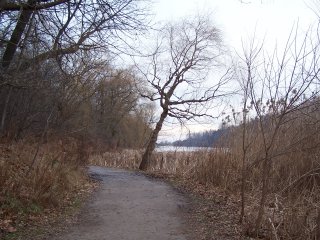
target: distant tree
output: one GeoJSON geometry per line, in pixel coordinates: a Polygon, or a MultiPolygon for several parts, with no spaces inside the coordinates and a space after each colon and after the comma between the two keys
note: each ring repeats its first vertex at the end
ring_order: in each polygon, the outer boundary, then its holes
{"type": "Polygon", "coordinates": [[[222,53],[220,35],[218,29],[213,26],[208,17],[197,17],[185,20],[178,24],[169,24],[160,30],[157,48],[151,56],[147,70],[138,69],[152,90],[151,94],[141,94],[145,97],[152,101],[158,101],[162,111],[159,119],[152,133],[144,154],[139,168],[143,170],[147,169],[153,151],[154,151],[158,135],[166,118],[170,117],[180,120],[178,121],[189,120],[198,117],[205,116],[210,104],[213,100],[217,100],[225,94],[221,88],[227,83],[228,79],[225,75],[215,82],[211,82],[209,87],[204,85],[210,69],[218,63],[218,58],[222,53]]]}
{"type": "Polygon", "coordinates": [[[216,144],[217,144],[219,140],[223,135],[227,133],[228,129],[221,129],[217,130],[212,130],[201,132],[189,134],[187,138],[183,140],[178,140],[173,142],[172,145],[175,146],[195,147],[212,147],[216,144]]]}
{"type": "Polygon", "coordinates": [[[116,70],[111,72],[111,75],[102,80],[97,87],[97,90],[94,96],[94,110],[93,114],[95,119],[93,124],[95,129],[95,135],[105,139],[114,147],[126,145],[127,146],[138,146],[142,147],[142,138],[146,138],[145,135],[148,131],[147,129],[149,124],[148,121],[150,117],[148,111],[148,106],[144,105],[143,108],[139,102],[140,96],[136,88],[135,77],[129,70],[116,70]],[[137,133],[138,128],[141,132],[137,133]]]}

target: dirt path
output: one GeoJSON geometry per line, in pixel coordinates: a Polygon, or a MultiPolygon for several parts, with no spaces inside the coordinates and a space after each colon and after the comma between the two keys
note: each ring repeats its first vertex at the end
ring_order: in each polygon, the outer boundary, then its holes
{"type": "Polygon", "coordinates": [[[153,180],[138,173],[121,170],[117,170],[98,167],[89,167],[90,174],[102,181],[101,186],[93,198],[80,215],[79,221],[64,234],[58,237],[52,238],[55,240],[131,240],[180,240],[193,239],[186,232],[184,217],[184,210],[188,205],[184,197],[164,182],[153,180]]]}

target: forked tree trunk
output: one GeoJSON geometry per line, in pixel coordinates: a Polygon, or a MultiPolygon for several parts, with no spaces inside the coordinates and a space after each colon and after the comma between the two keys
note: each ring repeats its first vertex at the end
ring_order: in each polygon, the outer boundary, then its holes
{"type": "Polygon", "coordinates": [[[160,131],[163,125],[165,119],[168,115],[168,108],[164,108],[159,120],[157,123],[155,128],[152,133],[151,137],[149,141],[146,149],[142,157],[142,160],[139,167],[140,170],[147,170],[148,167],[151,159],[152,154],[155,148],[157,139],[160,131]]]}

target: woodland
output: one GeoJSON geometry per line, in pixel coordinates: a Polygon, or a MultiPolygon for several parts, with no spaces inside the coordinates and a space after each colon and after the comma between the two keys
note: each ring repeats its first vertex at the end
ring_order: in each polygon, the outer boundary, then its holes
{"type": "Polygon", "coordinates": [[[190,186],[194,183],[213,189],[218,189],[228,198],[237,198],[237,210],[233,216],[240,226],[243,239],[247,237],[269,239],[318,239],[320,235],[320,127],[319,96],[320,46],[319,29],[301,33],[298,26],[294,26],[283,47],[275,47],[273,51],[267,51],[263,41],[253,38],[247,44],[243,44],[243,52],[231,57],[222,37],[223,29],[218,29],[208,15],[199,13],[176,22],[170,22],[154,27],[150,10],[151,0],[12,0],[0,1],[0,237],[14,234],[29,223],[30,216],[36,218],[73,204],[82,192],[90,186],[85,166],[92,163],[115,167],[123,167],[172,174],[187,181],[190,186]],[[182,125],[198,119],[222,120],[221,128],[210,132],[190,134],[189,139],[176,141],[174,145],[200,145],[213,148],[203,152],[198,152],[182,157],[172,152],[173,159],[168,163],[154,151],[160,133],[165,123],[170,120],[182,125]],[[114,159],[113,155],[125,153],[125,149],[139,151],[131,158],[127,156],[114,159]],[[136,43],[152,32],[153,44],[141,45],[136,43]],[[230,105],[228,99],[237,98],[238,105],[230,105]],[[119,58],[127,62],[131,64],[119,64],[119,58]]]}

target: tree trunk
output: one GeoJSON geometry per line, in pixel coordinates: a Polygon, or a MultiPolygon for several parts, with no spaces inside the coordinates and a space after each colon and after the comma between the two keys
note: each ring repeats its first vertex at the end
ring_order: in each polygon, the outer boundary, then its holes
{"type": "Polygon", "coordinates": [[[268,155],[267,153],[266,155],[263,166],[262,177],[262,186],[260,203],[256,224],[255,230],[258,235],[258,233],[262,223],[265,207],[268,195],[269,189],[269,181],[271,164],[271,160],[268,155]]]}
{"type": "Polygon", "coordinates": [[[247,174],[245,162],[246,162],[246,157],[244,154],[243,158],[242,169],[241,187],[241,207],[240,218],[240,222],[242,225],[245,215],[245,203],[246,205],[245,199],[246,201],[245,197],[246,181],[246,174],[247,174]]]}
{"type": "Polygon", "coordinates": [[[146,149],[142,157],[142,160],[139,167],[140,170],[147,170],[148,166],[149,165],[152,153],[153,152],[155,148],[158,135],[163,125],[163,123],[165,119],[168,115],[168,109],[166,106],[163,110],[163,111],[158,122],[157,123],[155,128],[152,133],[151,137],[149,141],[146,149]]]}
{"type": "Polygon", "coordinates": [[[0,135],[1,137],[4,132],[5,128],[5,122],[7,114],[7,111],[11,95],[12,91],[12,86],[10,86],[9,89],[8,94],[7,94],[5,103],[2,114],[1,121],[0,131],[0,135]]]}
{"type": "MultiPolygon", "coordinates": [[[[243,153],[242,160],[242,168],[241,187],[241,205],[240,222],[242,225],[243,221],[245,214],[245,197],[246,179],[246,159],[247,155],[246,136],[246,118],[244,115],[243,120],[243,124],[242,143],[242,155],[243,153]]],[[[244,114],[246,114],[245,112],[244,114]]]]}
{"type": "MultiPolygon", "coordinates": [[[[22,9],[17,23],[14,30],[13,31],[10,39],[8,43],[2,58],[2,62],[1,64],[4,70],[7,70],[11,63],[17,48],[27,24],[34,10],[30,10],[22,9]]],[[[27,4],[31,6],[34,5],[36,1],[32,0],[29,0],[27,4]]]]}
{"type": "MultiPolygon", "coordinates": [[[[247,109],[248,93],[250,80],[251,78],[249,77],[248,79],[244,93],[243,114],[243,118],[242,139],[242,168],[241,189],[241,205],[240,222],[242,225],[245,215],[245,207],[246,201],[245,197],[246,183],[246,179],[247,169],[246,165],[247,159],[246,161],[248,147],[246,139],[247,139],[247,109]]],[[[249,69],[249,74],[250,77],[250,68],[249,69]]]]}

